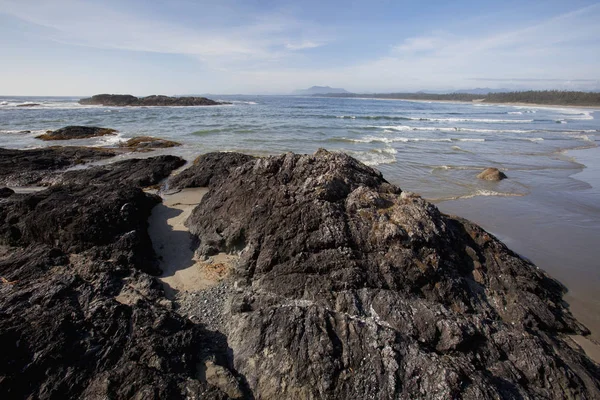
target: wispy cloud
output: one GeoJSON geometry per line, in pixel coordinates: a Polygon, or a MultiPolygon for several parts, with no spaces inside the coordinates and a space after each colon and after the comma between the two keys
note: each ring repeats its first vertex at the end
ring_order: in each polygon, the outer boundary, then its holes
{"type": "Polygon", "coordinates": [[[323,36],[315,37],[310,33],[323,31],[303,22],[282,14],[272,13],[268,15],[246,16],[241,23],[224,26],[185,25],[170,23],[157,17],[144,17],[107,7],[99,2],[89,3],[67,0],[59,0],[51,2],[30,0],[26,2],[9,0],[0,3],[0,11],[31,23],[52,29],[51,33],[47,38],[61,43],[100,48],[187,55],[195,57],[204,61],[222,65],[253,61],[281,60],[287,54],[324,45],[327,39],[323,36]]]}

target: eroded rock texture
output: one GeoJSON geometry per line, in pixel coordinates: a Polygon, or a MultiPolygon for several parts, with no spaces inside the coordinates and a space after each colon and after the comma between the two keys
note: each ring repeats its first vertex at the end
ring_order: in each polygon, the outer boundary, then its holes
{"type": "Polygon", "coordinates": [[[210,332],[173,311],[171,302],[165,300],[162,286],[151,276],[160,272],[147,231],[147,220],[152,208],[161,198],[143,192],[141,186],[156,184],[183,160],[171,156],[153,159],[124,161],[113,166],[69,173],[69,184],[57,184],[43,191],[31,194],[13,194],[0,201],[0,278],[0,398],[7,399],[131,399],[226,399],[228,393],[241,396],[248,392],[239,383],[237,375],[228,369],[225,351],[214,344],[225,342],[218,332],[210,332]],[[144,178],[134,177],[139,171],[144,178]]]}
{"type": "Polygon", "coordinates": [[[229,175],[230,171],[247,162],[256,158],[252,156],[238,153],[224,152],[212,152],[200,156],[195,159],[192,165],[173,177],[169,179],[168,185],[169,189],[179,189],[211,186],[212,183],[219,184],[223,184],[229,175]]]}
{"type": "Polygon", "coordinates": [[[586,329],[576,322],[562,301],[563,287],[538,268],[516,255],[490,234],[466,220],[441,214],[435,206],[386,182],[378,172],[345,155],[319,151],[313,156],[292,154],[251,160],[230,170],[227,179],[217,182],[185,223],[200,240],[198,251],[202,257],[221,252],[241,254],[237,273],[244,288],[232,298],[227,334],[236,370],[245,376],[256,399],[295,399],[318,398],[355,399],[401,399],[600,398],[599,367],[581,353],[570,348],[560,336],[565,333],[587,333],[586,329]]]}

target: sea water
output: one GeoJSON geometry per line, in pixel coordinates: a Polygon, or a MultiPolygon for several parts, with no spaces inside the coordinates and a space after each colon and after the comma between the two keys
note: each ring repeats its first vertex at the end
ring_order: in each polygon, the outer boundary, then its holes
{"type": "Polygon", "coordinates": [[[122,140],[141,135],[158,137],[181,142],[183,147],[162,151],[192,159],[200,154],[215,151],[237,151],[257,155],[279,154],[285,152],[312,153],[319,148],[344,152],[382,171],[387,180],[434,201],[476,196],[526,196],[534,185],[581,188],[587,185],[569,178],[583,166],[562,155],[565,150],[595,146],[600,137],[600,126],[593,110],[586,109],[456,103],[280,96],[216,96],[215,99],[232,102],[228,105],[205,107],[118,107],[82,106],[77,103],[78,98],[18,97],[0,97],[0,147],[24,149],[58,144],[104,146],[115,146],[122,140]],[[119,135],[64,142],[44,142],[34,137],[48,130],[57,129],[68,125],[90,125],[118,129],[119,135]],[[474,177],[486,167],[497,167],[512,178],[499,183],[482,182],[474,177]],[[30,107],[16,107],[32,103],[41,105],[30,107]]]}

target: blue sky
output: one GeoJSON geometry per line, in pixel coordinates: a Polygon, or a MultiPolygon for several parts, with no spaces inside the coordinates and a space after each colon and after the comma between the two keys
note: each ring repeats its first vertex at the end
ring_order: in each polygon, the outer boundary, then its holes
{"type": "Polygon", "coordinates": [[[0,45],[3,50],[0,65],[0,94],[23,95],[87,95],[104,92],[137,94],[250,93],[278,94],[315,85],[339,87],[356,92],[378,92],[432,90],[452,90],[477,87],[510,88],[600,89],[600,2],[572,0],[568,1],[390,1],[386,0],[352,1],[166,0],[162,1],[0,0],[0,45]]]}

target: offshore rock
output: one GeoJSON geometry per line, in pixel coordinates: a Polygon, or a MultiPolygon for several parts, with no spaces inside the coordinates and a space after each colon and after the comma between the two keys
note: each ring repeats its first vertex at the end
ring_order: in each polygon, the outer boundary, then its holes
{"type": "Polygon", "coordinates": [[[225,102],[219,102],[203,97],[171,97],[160,95],[154,95],[140,98],[130,95],[99,94],[91,97],[79,100],[79,103],[83,105],[121,106],[204,106],[230,104],[225,102]]]}
{"type": "Polygon", "coordinates": [[[232,170],[256,158],[252,156],[238,153],[224,152],[214,152],[201,155],[196,158],[191,166],[180,173],[169,179],[168,185],[169,189],[179,189],[211,186],[213,181],[220,185],[227,178],[232,170]]]}
{"type": "Polygon", "coordinates": [[[47,141],[58,140],[63,140],[80,139],[104,136],[109,135],[114,135],[117,131],[114,129],[97,127],[83,126],[69,126],[53,131],[47,131],[47,133],[42,135],[36,136],[36,138],[47,141]]]}
{"type": "Polygon", "coordinates": [[[507,178],[507,176],[501,171],[500,171],[496,168],[487,168],[479,174],[478,173],[477,178],[490,181],[499,181],[507,178]]]}
{"type": "MultiPolygon", "coordinates": [[[[213,343],[224,341],[218,332],[211,332],[174,312],[165,302],[162,286],[151,276],[160,273],[154,251],[147,230],[147,220],[154,205],[160,202],[160,198],[143,192],[136,184],[142,184],[142,180],[129,178],[126,172],[142,164],[160,171],[149,182],[157,183],[157,177],[164,174],[158,165],[174,161],[166,158],[122,162],[116,167],[100,171],[86,183],[57,184],[43,191],[30,194],[14,194],[0,202],[0,336],[2,347],[0,354],[0,398],[64,399],[68,398],[113,399],[226,399],[228,394],[247,394],[240,377],[213,343]],[[213,368],[200,379],[200,366],[209,363],[213,368]]],[[[69,175],[83,174],[87,171],[71,171],[69,175]]]]}
{"type": "Polygon", "coordinates": [[[181,146],[181,143],[164,139],[145,136],[141,136],[139,137],[135,137],[121,143],[119,146],[123,148],[129,149],[135,151],[150,151],[157,148],[170,148],[174,147],[181,146]]]}
{"type": "Polygon", "coordinates": [[[226,178],[206,177],[212,188],[185,223],[199,240],[198,254],[203,257],[222,252],[239,254],[237,293],[231,298],[227,333],[236,371],[244,376],[256,399],[356,398],[397,399],[600,398],[600,368],[582,353],[568,346],[562,335],[590,333],[573,318],[562,298],[565,288],[529,262],[519,257],[493,236],[469,221],[442,214],[435,206],[386,182],[380,173],[346,155],[319,151],[314,155],[289,154],[251,160],[229,170],[226,178]]]}
{"type": "Polygon", "coordinates": [[[37,149],[27,150],[0,149],[0,185],[13,186],[46,185],[53,179],[54,175],[70,167],[113,157],[117,154],[114,151],[106,149],[81,147],[49,147],[37,149]]]}

